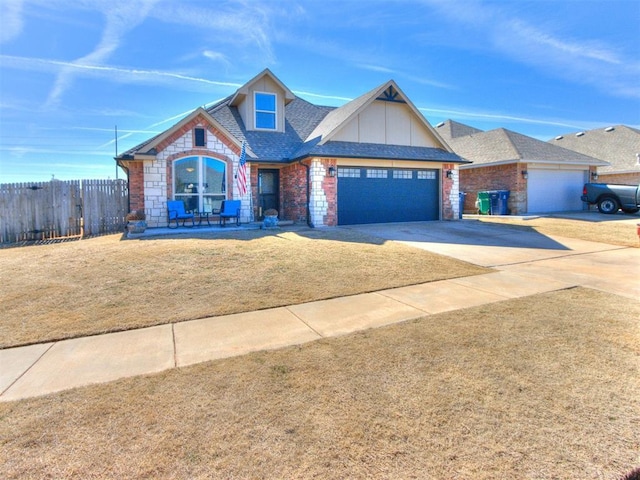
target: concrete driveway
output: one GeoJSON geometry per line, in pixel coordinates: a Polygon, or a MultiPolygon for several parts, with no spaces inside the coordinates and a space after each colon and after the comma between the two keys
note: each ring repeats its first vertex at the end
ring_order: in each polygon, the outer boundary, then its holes
{"type": "Polygon", "coordinates": [[[471,263],[529,276],[536,279],[545,278],[598,289],[635,299],[640,298],[640,249],[624,247],[555,236],[542,235],[534,230],[524,230],[496,224],[489,224],[471,219],[456,221],[400,223],[351,226],[345,227],[387,240],[392,240],[471,263]]]}

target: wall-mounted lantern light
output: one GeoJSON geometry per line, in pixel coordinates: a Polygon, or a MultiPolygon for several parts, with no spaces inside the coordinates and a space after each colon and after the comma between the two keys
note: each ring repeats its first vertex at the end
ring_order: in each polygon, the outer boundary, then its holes
{"type": "Polygon", "coordinates": [[[592,171],[591,174],[591,179],[595,181],[596,180],[598,180],[598,175],[597,171],[592,171]]]}
{"type": "Polygon", "coordinates": [[[453,175],[453,174],[452,170],[447,170],[446,173],[446,177],[449,179],[451,179],[453,175]]]}
{"type": "Polygon", "coordinates": [[[525,170],[521,171],[521,172],[523,179],[528,179],[528,171],[526,170],[525,170]]]}
{"type": "Polygon", "coordinates": [[[328,175],[331,177],[335,177],[336,175],[336,168],[334,166],[330,166],[328,169],[328,175]]]}

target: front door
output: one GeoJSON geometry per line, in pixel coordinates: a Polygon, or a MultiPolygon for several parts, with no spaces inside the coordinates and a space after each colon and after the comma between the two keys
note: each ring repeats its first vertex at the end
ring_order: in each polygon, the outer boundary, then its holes
{"type": "Polygon", "coordinates": [[[264,218],[264,212],[269,209],[274,209],[279,211],[279,170],[275,169],[258,169],[258,198],[259,204],[258,215],[260,220],[264,218]]]}

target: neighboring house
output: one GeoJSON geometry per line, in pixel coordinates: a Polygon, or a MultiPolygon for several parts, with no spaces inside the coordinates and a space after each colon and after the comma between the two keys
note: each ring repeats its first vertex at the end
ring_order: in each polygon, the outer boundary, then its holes
{"type": "Polygon", "coordinates": [[[460,166],[460,191],[467,193],[463,210],[467,212],[476,212],[475,202],[478,191],[497,190],[509,190],[508,208],[512,214],[520,214],[580,210],[585,207],[580,199],[583,185],[590,177],[589,172],[608,164],[601,160],[569,150],[502,128],[484,132],[472,127],[449,120],[436,126],[436,130],[457,154],[474,163],[460,166]]]}
{"type": "Polygon", "coordinates": [[[167,199],[182,199],[188,209],[210,212],[219,207],[222,199],[242,200],[241,221],[248,222],[261,219],[267,209],[276,208],[281,219],[321,226],[366,223],[458,219],[458,166],[467,162],[454,153],[394,82],[390,81],[339,108],[317,106],[298,97],[267,69],[252,79],[230,96],[208,108],[198,108],[168,130],[116,157],[116,161],[128,172],[131,209],[145,209],[149,226],[167,225],[167,199]],[[247,191],[242,194],[236,178],[243,143],[246,149],[247,191]]]}
{"type": "Polygon", "coordinates": [[[606,161],[610,165],[598,167],[597,172],[598,177],[591,180],[603,183],[636,185],[640,183],[640,130],[621,125],[591,130],[571,133],[558,136],[548,142],[549,143],[606,161]]]}

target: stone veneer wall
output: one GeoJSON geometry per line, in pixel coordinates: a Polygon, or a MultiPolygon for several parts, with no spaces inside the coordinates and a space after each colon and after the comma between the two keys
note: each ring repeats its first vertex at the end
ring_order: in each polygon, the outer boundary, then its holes
{"type": "Polygon", "coordinates": [[[311,168],[310,216],[314,226],[335,226],[337,222],[337,177],[329,177],[328,170],[330,166],[336,167],[336,159],[324,159],[326,160],[312,159],[311,168]]]}
{"type": "Polygon", "coordinates": [[[235,177],[235,173],[238,166],[240,152],[236,145],[230,142],[215,129],[196,118],[182,127],[172,136],[167,139],[158,146],[159,153],[154,161],[144,161],[143,171],[144,179],[144,205],[147,216],[147,222],[150,227],[167,226],[167,200],[171,198],[172,178],[172,161],[187,156],[194,155],[209,156],[226,161],[227,165],[227,184],[232,199],[240,199],[242,202],[241,221],[246,222],[251,220],[250,204],[251,180],[251,165],[247,163],[249,185],[245,196],[239,198],[235,177]],[[206,147],[194,148],[193,129],[196,127],[202,127],[207,129],[206,147]]]}
{"type": "Polygon", "coordinates": [[[456,169],[454,164],[443,164],[441,173],[442,179],[442,220],[454,220],[459,219],[459,171],[456,169]],[[452,173],[451,178],[447,178],[446,173],[449,169],[452,173]]]}

